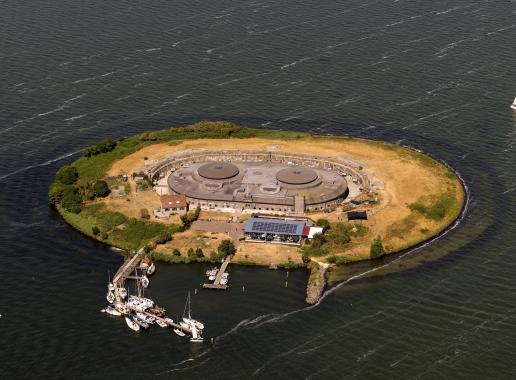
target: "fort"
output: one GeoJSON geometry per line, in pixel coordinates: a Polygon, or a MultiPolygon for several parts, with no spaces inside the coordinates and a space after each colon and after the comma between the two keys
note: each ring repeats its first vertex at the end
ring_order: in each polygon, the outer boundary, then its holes
{"type": "Polygon", "coordinates": [[[262,213],[271,214],[302,215],[306,212],[335,210],[349,195],[353,197],[370,191],[370,182],[357,163],[342,159],[275,151],[264,152],[235,150],[216,151],[212,150],[199,149],[194,151],[181,151],[171,155],[145,171],[162,194],[184,194],[192,209],[198,205],[204,210],[234,213],[262,213]]]}

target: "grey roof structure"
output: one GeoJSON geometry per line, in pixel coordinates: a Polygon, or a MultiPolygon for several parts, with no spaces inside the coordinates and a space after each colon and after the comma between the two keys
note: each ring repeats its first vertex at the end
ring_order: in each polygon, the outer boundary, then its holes
{"type": "Polygon", "coordinates": [[[244,229],[245,233],[270,233],[282,235],[292,235],[301,236],[303,232],[303,229],[307,223],[306,221],[290,220],[285,220],[268,218],[264,218],[252,217],[247,222],[244,229]]]}
{"type": "Polygon", "coordinates": [[[296,185],[307,184],[315,181],[318,177],[317,173],[313,170],[309,168],[301,167],[288,167],[278,171],[276,175],[276,179],[281,182],[288,184],[296,185]]]}
{"type": "Polygon", "coordinates": [[[230,178],[234,177],[239,174],[239,168],[235,165],[230,163],[224,162],[211,162],[200,166],[198,169],[198,173],[201,177],[214,180],[221,180],[230,178]]]}

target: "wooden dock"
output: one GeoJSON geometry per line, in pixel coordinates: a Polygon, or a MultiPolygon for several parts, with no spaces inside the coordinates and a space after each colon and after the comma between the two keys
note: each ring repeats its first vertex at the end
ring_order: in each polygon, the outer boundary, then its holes
{"type": "Polygon", "coordinates": [[[228,287],[228,285],[223,285],[220,283],[222,278],[222,276],[226,271],[231,259],[231,256],[227,256],[218,271],[215,279],[213,283],[204,283],[202,288],[209,289],[226,290],[228,287]]]}
{"type": "Polygon", "coordinates": [[[144,250],[140,250],[133,256],[130,259],[126,260],[118,270],[113,278],[112,284],[116,287],[114,292],[117,303],[122,303],[123,300],[119,293],[118,289],[124,287],[124,282],[140,263],[142,259],[143,251],[144,250]]]}

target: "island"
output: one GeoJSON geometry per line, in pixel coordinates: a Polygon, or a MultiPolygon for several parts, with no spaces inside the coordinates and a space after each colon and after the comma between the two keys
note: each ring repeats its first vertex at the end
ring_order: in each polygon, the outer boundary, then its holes
{"type": "Polygon", "coordinates": [[[323,136],[301,132],[246,128],[226,121],[204,121],[192,125],[148,132],[118,140],[106,139],[84,149],[82,157],[58,170],[49,191],[49,201],[67,222],[84,234],[130,254],[139,250],[152,259],[171,263],[218,262],[229,256],[232,264],[257,265],[289,269],[308,267],[311,271],[307,291],[307,303],[316,303],[325,288],[326,272],[335,266],[368,259],[381,260],[384,255],[399,252],[422,243],[442,233],[459,217],[465,201],[464,187],[458,175],[447,165],[415,149],[384,142],[351,137],[323,136]]]}

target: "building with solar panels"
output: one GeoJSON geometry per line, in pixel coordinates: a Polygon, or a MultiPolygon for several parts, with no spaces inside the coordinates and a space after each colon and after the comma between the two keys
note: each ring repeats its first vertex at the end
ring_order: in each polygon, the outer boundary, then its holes
{"type": "Polygon", "coordinates": [[[284,244],[300,244],[303,238],[304,237],[308,236],[310,228],[312,224],[310,221],[303,219],[267,218],[266,217],[252,216],[246,223],[244,230],[246,241],[257,242],[264,242],[284,244]]]}
{"type": "Polygon", "coordinates": [[[307,212],[329,210],[336,208],[348,197],[349,191],[348,185],[362,189],[366,182],[361,173],[352,169],[348,162],[341,162],[333,159],[310,156],[295,153],[277,152],[233,151],[214,151],[200,150],[192,152],[180,152],[152,168],[148,174],[156,182],[165,177],[169,194],[185,194],[191,209],[199,206],[202,210],[235,213],[246,213],[274,215],[303,215],[307,212]]]}

